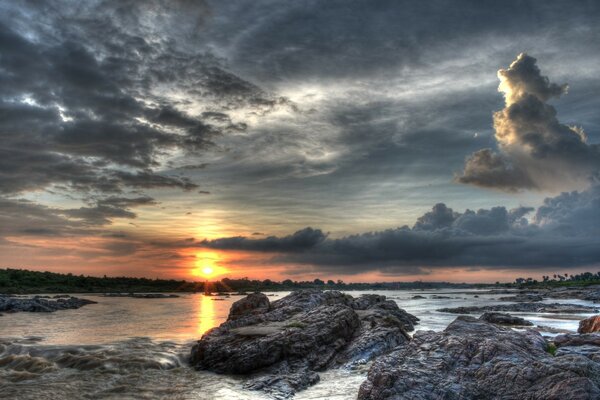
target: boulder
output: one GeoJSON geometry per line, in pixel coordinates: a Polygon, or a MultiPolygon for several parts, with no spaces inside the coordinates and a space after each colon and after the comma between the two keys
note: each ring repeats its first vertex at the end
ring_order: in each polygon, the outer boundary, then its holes
{"type": "Polygon", "coordinates": [[[358,400],[383,400],[387,399],[402,400],[417,399],[421,400],[450,399],[472,400],[479,399],[526,399],[530,400],[589,399],[600,398],[600,365],[583,355],[571,354],[555,357],[550,354],[545,339],[537,332],[530,330],[519,332],[467,316],[460,316],[442,332],[418,331],[411,342],[376,360],[371,367],[366,381],[360,386],[358,400]]]}
{"type": "Polygon", "coordinates": [[[519,317],[513,316],[509,314],[503,313],[487,312],[480,316],[480,320],[496,324],[503,325],[526,326],[530,326],[534,325],[531,322],[519,317]]]}
{"type": "Polygon", "coordinates": [[[244,317],[248,315],[255,314],[260,314],[268,311],[270,306],[270,302],[268,298],[265,294],[261,293],[252,293],[246,297],[237,301],[233,303],[232,307],[231,307],[228,319],[232,320],[244,317]]]}
{"type": "Polygon", "coordinates": [[[235,303],[226,322],[206,333],[193,348],[190,361],[197,368],[221,373],[251,375],[245,383],[245,387],[266,392],[276,397],[287,397],[319,381],[318,372],[333,367],[352,367],[364,363],[409,341],[408,331],[412,330],[418,319],[402,310],[392,301],[378,295],[364,295],[358,298],[336,291],[303,290],[295,292],[269,304],[265,295],[253,294],[235,303]]]}
{"type": "Polygon", "coordinates": [[[587,333],[600,332],[600,315],[598,315],[582,320],[579,324],[578,333],[583,333],[583,334],[587,333]]]}

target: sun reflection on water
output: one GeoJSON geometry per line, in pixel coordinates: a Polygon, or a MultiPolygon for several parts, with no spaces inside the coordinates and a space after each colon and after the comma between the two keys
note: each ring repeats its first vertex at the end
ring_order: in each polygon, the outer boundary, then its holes
{"type": "Polygon", "coordinates": [[[207,331],[219,325],[219,321],[216,314],[215,309],[215,303],[211,296],[201,295],[201,297],[197,314],[198,323],[197,324],[197,334],[202,335],[207,331]]]}

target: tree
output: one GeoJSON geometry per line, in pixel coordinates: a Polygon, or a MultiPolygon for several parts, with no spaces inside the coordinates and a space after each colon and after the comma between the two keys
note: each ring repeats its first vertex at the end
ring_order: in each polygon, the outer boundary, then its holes
{"type": "Polygon", "coordinates": [[[315,279],[314,279],[313,283],[316,285],[324,285],[325,283],[324,281],[317,278],[315,279]]]}
{"type": "Polygon", "coordinates": [[[334,281],[330,279],[330,280],[327,281],[327,285],[330,286],[334,286],[335,284],[335,282],[334,281]]]}

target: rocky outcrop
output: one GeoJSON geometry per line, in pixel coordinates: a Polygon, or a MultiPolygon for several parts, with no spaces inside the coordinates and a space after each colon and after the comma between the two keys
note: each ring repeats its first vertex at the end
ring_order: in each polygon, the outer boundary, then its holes
{"type": "Polygon", "coordinates": [[[336,291],[305,290],[294,292],[279,300],[269,303],[268,298],[260,294],[253,294],[235,303],[232,307],[228,320],[205,334],[192,349],[191,362],[195,367],[220,373],[253,375],[246,382],[245,386],[250,389],[262,390],[276,397],[287,397],[319,381],[318,371],[333,367],[352,367],[385,353],[410,340],[407,331],[413,330],[418,319],[402,310],[392,301],[378,295],[364,295],[358,298],[336,291]]]}
{"type": "Polygon", "coordinates": [[[600,315],[597,315],[580,321],[578,329],[578,333],[587,333],[600,332],[600,315]]]}
{"type": "Polygon", "coordinates": [[[584,334],[565,334],[557,335],[553,340],[554,344],[557,348],[556,355],[560,356],[563,355],[579,355],[584,356],[596,362],[600,363],[600,333],[588,333],[584,334]]]}
{"type": "Polygon", "coordinates": [[[531,322],[519,317],[513,316],[509,314],[503,313],[487,312],[481,315],[479,319],[487,322],[496,324],[500,325],[519,326],[530,326],[534,325],[531,322]]]}
{"type": "Polygon", "coordinates": [[[538,302],[544,300],[544,296],[537,294],[525,293],[521,293],[514,296],[510,296],[500,297],[499,299],[500,301],[523,302],[538,302]]]}
{"type": "Polygon", "coordinates": [[[244,317],[249,315],[265,313],[269,310],[270,304],[268,297],[262,293],[253,293],[242,299],[235,302],[232,306],[229,313],[228,320],[232,320],[244,317]]]}
{"type": "Polygon", "coordinates": [[[560,299],[577,299],[591,301],[596,302],[600,302],[600,286],[589,286],[587,287],[561,287],[548,290],[544,295],[549,298],[560,299]]]}
{"type": "Polygon", "coordinates": [[[503,304],[477,307],[477,306],[450,308],[443,308],[436,311],[458,314],[465,314],[491,312],[525,312],[548,313],[589,313],[598,311],[598,308],[573,304],[549,303],[540,303],[534,302],[530,303],[524,302],[525,303],[503,304]]]}
{"type": "Polygon", "coordinates": [[[557,400],[562,399],[583,400],[600,398],[600,365],[587,357],[576,354],[568,354],[554,357],[548,351],[548,344],[538,332],[532,331],[518,332],[466,316],[460,316],[442,332],[422,331],[417,332],[410,343],[376,360],[369,371],[367,380],[362,384],[358,396],[359,400],[459,399],[464,400],[487,399],[500,399],[557,400]]]}
{"type": "Polygon", "coordinates": [[[91,300],[73,297],[66,298],[62,296],[54,299],[49,299],[48,296],[43,297],[37,296],[30,298],[25,298],[10,296],[0,296],[0,312],[14,313],[15,312],[53,312],[59,310],[72,309],[76,309],[89,304],[96,304],[96,302],[91,300]]]}

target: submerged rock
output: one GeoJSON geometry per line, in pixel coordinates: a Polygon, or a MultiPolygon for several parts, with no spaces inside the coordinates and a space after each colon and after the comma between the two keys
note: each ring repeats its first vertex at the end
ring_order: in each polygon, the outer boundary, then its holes
{"type": "Polygon", "coordinates": [[[263,294],[253,294],[233,304],[227,321],[206,333],[192,349],[191,362],[196,368],[231,374],[253,374],[244,386],[251,389],[263,390],[277,397],[287,397],[317,382],[319,378],[317,372],[332,367],[350,367],[370,360],[377,356],[388,352],[397,346],[409,341],[408,331],[413,330],[418,319],[402,310],[392,301],[378,295],[364,295],[358,298],[336,291],[305,290],[296,292],[271,303],[263,294]]]}
{"type": "Polygon", "coordinates": [[[509,314],[503,313],[487,312],[481,315],[479,319],[488,322],[501,325],[529,326],[533,325],[531,322],[519,317],[513,316],[509,314]]]}
{"type": "Polygon", "coordinates": [[[600,332],[600,315],[597,315],[580,321],[578,329],[578,333],[587,333],[600,332]]]}
{"type": "Polygon", "coordinates": [[[179,298],[180,296],[175,294],[153,293],[106,293],[102,296],[107,297],[126,297],[137,298],[152,299],[175,298],[179,298]]]}
{"type": "Polygon", "coordinates": [[[71,297],[66,298],[62,297],[53,300],[45,297],[36,296],[32,298],[21,298],[5,296],[0,296],[0,311],[9,313],[20,312],[53,312],[59,310],[72,309],[76,309],[89,304],[97,304],[97,302],[86,299],[71,297]]]}
{"type": "Polygon", "coordinates": [[[600,399],[600,365],[583,355],[569,354],[553,357],[547,350],[548,346],[545,340],[537,331],[518,332],[466,316],[460,316],[442,332],[418,331],[411,342],[376,360],[369,371],[367,380],[362,384],[358,396],[359,400],[459,399],[463,400],[488,399],[527,399],[531,400],[568,399],[600,399]]]}
{"type": "Polygon", "coordinates": [[[522,303],[493,305],[480,307],[476,306],[437,309],[439,310],[436,311],[459,314],[465,314],[491,312],[524,312],[547,313],[587,313],[599,311],[597,308],[588,306],[572,304],[548,303],[550,304],[533,302],[524,302],[522,303]]]}

